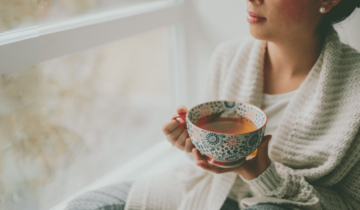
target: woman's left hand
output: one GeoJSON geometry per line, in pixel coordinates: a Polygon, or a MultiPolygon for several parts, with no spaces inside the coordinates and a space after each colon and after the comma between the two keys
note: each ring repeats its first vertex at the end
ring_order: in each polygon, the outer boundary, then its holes
{"type": "Polygon", "coordinates": [[[266,135],[263,139],[262,143],[259,145],[257,153],[254,157],[247,159],[245,163],[237,167],[233,168],[221,168],[211,164],[207,162],[207,157],[200,154],[200,152],[195,148],[192,149],[192,151],[195,156],[196,160],[196,164],[200,167],[206,170],[213,172],[217,174],[229,172],[234,172],[240,175],[244,178],[248,180],[254,179],[264,172],[270,165],[271,161],[268,155],[268,144],[272,137],[271,135],[266,135]]]}

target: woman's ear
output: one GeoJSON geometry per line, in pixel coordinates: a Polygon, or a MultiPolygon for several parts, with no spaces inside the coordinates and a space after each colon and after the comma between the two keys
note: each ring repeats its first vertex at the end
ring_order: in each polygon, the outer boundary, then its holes
{"type": "Polygon", "coordinates": [[[324,13],[323,14],[328,12],[335,6],[342,1],[340,0],[322,0],[321,5],[320,3],[320,7],[319,9],[320,13],[324,13]]]}

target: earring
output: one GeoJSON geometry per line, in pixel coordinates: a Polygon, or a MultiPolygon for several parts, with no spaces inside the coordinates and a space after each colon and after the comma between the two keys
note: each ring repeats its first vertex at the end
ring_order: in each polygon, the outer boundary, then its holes
{"type": "Polygon", "coordinates": [[[326,9],[325,7],[321,7],[320,9],[320,13],[325,13],[326,9]]]}

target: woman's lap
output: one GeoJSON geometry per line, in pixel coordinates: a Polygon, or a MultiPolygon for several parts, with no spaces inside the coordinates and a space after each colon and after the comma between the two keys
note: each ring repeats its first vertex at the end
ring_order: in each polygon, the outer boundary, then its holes
{"type": "MultiPolygon", "coordinates": [[[[105,187],[92,191],[85,193],[82,195],[69,202],[65,210],[123,210],[125,206],[125,202],[132,183],[133,182],[124,182],[122,183],[113,185],[105,187]]],[[[251,206],[243,210],[285,210],[287,209],[277,205],[271,204],[257,204],[259,205],[251,206]]],[[[239,210],[238,202],[227,198],[220,210],[239,210]]]]}
{"type": "Polygon", "coordinates": [[[65,210],[123,210],[125,206],[125,202],[132,183],[133,182],[124,182],[122,183],[113,185],[105,187],[92,191],[85,193],[82,195],[69,202],[65,210]]]}

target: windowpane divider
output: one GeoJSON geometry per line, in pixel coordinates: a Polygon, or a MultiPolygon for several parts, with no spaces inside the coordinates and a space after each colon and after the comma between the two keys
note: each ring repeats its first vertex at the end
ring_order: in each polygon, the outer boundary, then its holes
{"type": "Polygon", "coordinates": [[[72,53],[89,49],[96,46],[158,28],[179,23],[183,20],[183,3],[180,1],[167,1],[165,2],[157,2],[111,11],[107,11],[97,14],[83,16],[50,24],[42,25],[26,29],[11,31],[0,34],[0,74],[7,73],[23,69],[35,65],[44,61],[72,53]]]}

